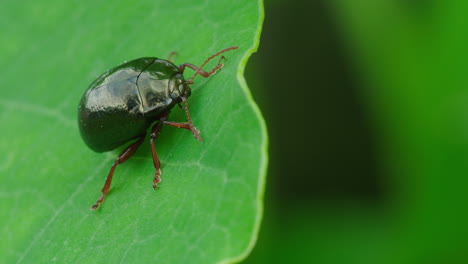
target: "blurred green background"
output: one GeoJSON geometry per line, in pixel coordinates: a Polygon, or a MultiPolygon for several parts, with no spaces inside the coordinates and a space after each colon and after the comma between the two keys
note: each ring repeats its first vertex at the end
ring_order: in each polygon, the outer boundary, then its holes
{"type": "Polygon", "coordinates": [[[467,171],[468,167],[468,50],[468,1],[415,0],[411,1],[393,0],[279,1],[265,1],[265,20],[259,51],[251,59],[246,70],[247,80],[267,122],[270,138],[270,160],[265,201],[265,214],[258,242],[252,254],[244,263],[468,263],[467,171]]]}

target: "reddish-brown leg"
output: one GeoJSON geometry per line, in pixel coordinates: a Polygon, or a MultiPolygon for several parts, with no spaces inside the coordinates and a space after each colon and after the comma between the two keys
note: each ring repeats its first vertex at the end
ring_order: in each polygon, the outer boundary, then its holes
{"type": "Polygon", "coordinates": [[[163,124],[174,127],[179,128],[185,129],[191,131],[195,138],[201,142],[202,142],[202,140],[199,134],[199,133],[198,129],[195,128],[192,123],[186,122],[177,122],[167,121],[163,121],[163,124]]]}
{"type": "Polygon", "coordinates": [[[161,132],[163,124],[163,122],[167,119],[168,113],[165,113],[161,115],[160,119],[157,123],[153,125],[150,136],[150,143],[152,154],[154,167],[156,171],[154,177],[152,186],[155,190],[157,188],[157,184],[161,182],[161,177],[160,179],[161,171],[161,166],[159,158],[157,154],[157,153],[154,141],[158,138],[161,132]]]}
{"type": "Polygon", "coordinates": [[[91,208],[92,210],[96,210],[104,200],[110,189],[114,172],[118,164],[122,164],[123,163],[135,153],[138,148],[142,143],[144,140],[145,136],[143,134],[138,140],[127,147],[116,159],[110,170],[105,183],[102,189],[102,195],[97,201],[91,208]]]}
{"type": "MultiPolygon", "coordinates": [[[[188,116],[188,122],[177,122],[167,121],[168,113],[165,113],[160,116],[160,120],[155,124],[153,125],[150,136],[150,142],[153,160],[154,167],[156,171],[154,177],[152,186],[155,190],[157,188],[157,184],[161,182],[161,166],[154,141],[158,138],[161,132],[163,125],[166,125],[174,127],[181,128],[191,131],[194,136],[200,141],[202,141],[198,130],[194,127],[189,114],[188,115],[188,110],[185,111],[188,116]]],[[[187,109],[186,106],[185,104],[182,108],[187,109]]],[[[182,101],[186,103],[185,99],[182,101]]]]}
{"type": "Polygon", "coordinates": [[[202,140],[200,136],[200,132],[195,127],[193,124],[188,108],[188,106],[186,98],[182,97],[181,96],[182,102],[183,103],[178,105],[184,110],[184,111],[186,115],[187,119],[188,122],[171,122],[173,121],[162,120],[163,124],[168,125],[173,127],[182,128],[191,131],[193,135],[198,141],[202,142],[202,140]]]}

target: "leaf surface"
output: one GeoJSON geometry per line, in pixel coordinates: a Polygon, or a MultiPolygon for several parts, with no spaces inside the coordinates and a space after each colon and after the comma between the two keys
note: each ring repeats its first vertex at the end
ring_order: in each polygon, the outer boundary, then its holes
{"type": "MultiPolygon", "coordinates": [[[[112,4],[106,1],[28,1],[24,2],[7,1],[0,10],[0,24],[7,25],[1,32],[0,55],[2,97],[0,101],[0,121],[2,125],[0,168],[0,237],[0,263],[149,263],[213,263],[240,260],[249,252],[255,242],[261,217],[264,179],[267,159],[266,152],[267,142],[266,129],[260,113],[250,95],[242,73],[248,58],[257,48],[263,15],[262,3],[255,1],[135,1],[120,1],[112,4]],[[192,118],[205,142],[199,144],[188,131],[165,127],[156,143],[162,164],[162,182],[156,192],[151,187],[154,171],[148,139],[133,157],[116,169],[110,194],[97,212],[88,210],[98,197],[112,163],[125,146],[104,154],[94,153],[85,146],[80,137],[77,125],[77,106],[88,85],[99,75],[122,62],[145,56],[165,58],[173,51],[177,51],[176,64],[187,62],[199,65],[209,56],[222,49],[234,45],[241,49],[226,53],[225,67],[211,78],[196,78],[189,104],[192,118]]],[[[169,119],[185,122],[183,111],[174,108],[169,119]]],[[[186,79],[194,73],[187,69],[186,79]]],[[[206,68],[216,65],[214,60],[206,68]]]]}

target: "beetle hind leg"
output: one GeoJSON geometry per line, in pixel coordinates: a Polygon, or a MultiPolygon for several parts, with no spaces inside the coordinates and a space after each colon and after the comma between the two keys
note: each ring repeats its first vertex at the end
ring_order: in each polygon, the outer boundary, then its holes
{"type": "Polygon", "coordinates": [[[174,58],[177,54],[177,52],[172,51],[169,55],[167,59],[169,62],[174,63],[174,58]]]}
{"type": "Polygon", "coordinates": [[[96,210],[102,203],[109,192],[114,172],[117,166],[118,165],[123,163],[135,153],[144,140],[145,136],[146,135],[142,135],[138,140],[127,147],[116,159],[110,170],[105,182],[105,183],[102,189],[102,195],[97,201],[91,208],[91,210],[96,210]]]}

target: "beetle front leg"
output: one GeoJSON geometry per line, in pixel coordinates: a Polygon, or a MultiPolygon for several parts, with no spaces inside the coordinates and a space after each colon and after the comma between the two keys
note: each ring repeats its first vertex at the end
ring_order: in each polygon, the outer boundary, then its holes
{"type": "Polygon", "coordinates": [[[199,130],[193,126],[193,124],[186,122],[180,122],[164,121],[163,124],[174,127],[179,128],[185,129],[191,131],[194,136],[198,141],[202,142],[202,138],[201,138],[199,130]]]}
{"type": "Polygon", "coordinates": [[[161,132],[163,124],[163,122],[167,119],[168,113],[164,113],[160,116],[160,120],[157,123],[153,125],[150,136],[150,142],[153,161],[154,167],[156,171],[154,177],[152,185],[155,190],[157,188],[157,184],[161,182],[161,164],[158,156],[157,153],[154,141],[158,138],[161,132]]]}
{"type": "Polygon", "coordinates": [[[198,141],[202,142],[202,138],[201,138],[199,130],[194,127],[188,108],[188,104],[187,101],[185,97],[181,97],[183,104],[179,104],[179,105],[184,111],[186,115],[187,119],[188,122],[174,122],[165,120],[161,120],[162,123],[173,127],[182,128],[191,131],[193,135],[198,141]]]}

